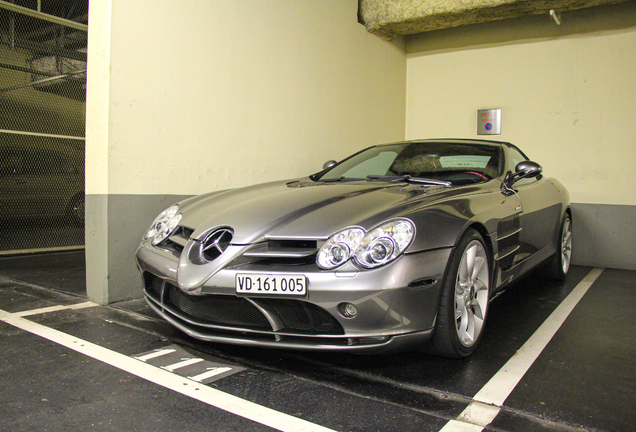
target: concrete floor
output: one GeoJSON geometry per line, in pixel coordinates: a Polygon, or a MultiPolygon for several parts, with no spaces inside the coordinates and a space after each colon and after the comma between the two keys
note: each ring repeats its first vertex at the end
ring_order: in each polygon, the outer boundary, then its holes
{"type": "MultiPolygon", "coordinates": [[[[457,430],[455,421],[473,401],[475,397],[528,340],[589,273],[592,268],[574,266],[564,284],[553,284],[532,275],[493,301],[482,345],[472,358],[451,361],[419,353],[367,356],[254,349],[205,343],[187,337],[152,314],[143,301],[137,300],[104,307],[85,304],[83,256],[81,252],[0,259],[0,431],[259,431],[263,430],[418,431],[457,430]]],[[[604,269],[497,411],[493,421],[486,427],[462,424],[469,431],[633,431],[636,424],[636,343],[631,335],[636,327],[636,272],[604,269]]]]}

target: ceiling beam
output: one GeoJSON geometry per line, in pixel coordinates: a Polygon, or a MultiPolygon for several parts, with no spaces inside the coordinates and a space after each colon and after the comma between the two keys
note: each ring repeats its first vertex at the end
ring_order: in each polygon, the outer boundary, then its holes
{"type": "Polygon", "coordinates": [[[15,38],[11,39],[8,35],[0,35],[0,43],[25,49],[41,54],[62,57],[80,61],[87,62],[87,53],[80,51],[67,49],[55,46],[55,45],[31,41],[19,38],[15,38]]]}
{"type": "Polygon", "coordinates": [[[510,18],[517,18],[528,15],[549,14],[551,9],[560,12],[608,4],[622,3],[628,0],[359,0],[359,9],[358,18],[360,23],[364,24],[368,31],[387,40],[391,40],[397,36],[417,33],[510,18]]]}

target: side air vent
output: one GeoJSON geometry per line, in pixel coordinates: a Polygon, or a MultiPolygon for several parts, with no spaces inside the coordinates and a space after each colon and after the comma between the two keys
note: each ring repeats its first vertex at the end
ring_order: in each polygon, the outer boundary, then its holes
{"type": "Polygon", "coordinates": [[[201,242],[200,251],[200,257],[203,262],[211,262],[220,256],[228,247],[233,237],[233,231],[228,228],[222,228],[212,232],[201,242]]]}

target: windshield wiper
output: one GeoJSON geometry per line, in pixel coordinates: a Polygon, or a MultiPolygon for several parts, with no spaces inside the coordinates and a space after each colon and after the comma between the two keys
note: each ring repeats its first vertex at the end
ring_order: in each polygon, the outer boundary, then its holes
{"type": "Polygon", "coordinates": [[[366,179],[373,180],[379,180],[391,182],[399,182],[418,183],[436,185],[441,185],[451,187],[452,183],[448,181],[439,180],[416,177],[413,177],[407,174],[408,175],[368,175],[366,179]]]}
{"type": "Polygon", "coordinates": [[[363,181],[366,179],[349,177],[339,176],[341,177],[329,178],[325,179],[321,178],[314,181],[321,182],[350,182],[359,181],[363,181]]]}
{"type": "Polygon", "coordinates": [[[341,176],[339,177],[334,178],[322,179],[322,178],[317,181],[326,182],[337,182],[345,180],[345,177],[341,176]]]}

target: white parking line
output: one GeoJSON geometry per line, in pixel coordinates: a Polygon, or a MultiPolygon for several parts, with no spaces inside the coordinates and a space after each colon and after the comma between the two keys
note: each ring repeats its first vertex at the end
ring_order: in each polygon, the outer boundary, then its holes
{"type": "Polygon", "coordinates": [[[99,306],[98,304],[89,301],[81,303],[68,305],[59,305],[48,307],[42,308],[23,311],[14,313],[15,316],[22,317],[35,315],[53,312],[64,310],[74,310],[86,308],[99,306]]]}
{"type": "Polygon", "coordinates": [[[56,343],[151,382],[207,404],[245,418],[284,432],[333,432],[331,429],[285,414],[204,385],[190,379],[176,375],[170,372],[73,336],[20,317],[15,314],[0,310],[0,320],[6,323],[56,343]]]}
{"type": "Polygon", "coordinates": [[[480,432],[493,421],[500,411],[502,405],[559,329],[581,299],[604,270],[595,268],[579,283],[517,352],[490,380],[474,397],[474,401],[462,412],[458,418],[447,423],[439,432],[480,432]]]}

